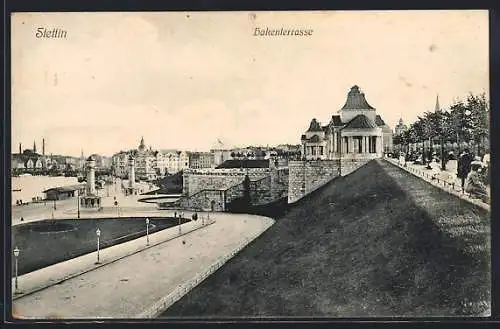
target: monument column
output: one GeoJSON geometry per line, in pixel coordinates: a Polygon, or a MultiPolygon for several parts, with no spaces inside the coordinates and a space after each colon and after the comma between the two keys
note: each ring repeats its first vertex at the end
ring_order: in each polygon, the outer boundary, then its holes
{"type": "Polygon", "coordinates": [[[135,161],[131,154],[130,156],[129,159],[129,180],[129,184],[128,184],[131,189],[133,189],[135,184],[135,161]]]}
{"type": "Polygon", "coordinates": [[[86,162],[87,168],[87,195],[94,195],[96,194],[95,183],[95,160],[90,156],[87,160],[87,164],[86,162]]]}

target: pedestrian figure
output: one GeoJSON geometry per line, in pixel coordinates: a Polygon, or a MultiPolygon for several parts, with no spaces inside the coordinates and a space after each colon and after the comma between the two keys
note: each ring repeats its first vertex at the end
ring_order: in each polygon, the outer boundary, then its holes
{"type": "Polygon", "coordinates": [[[471,170],[467,177],[465,187],[465,191],[475,198],[479,198],[486,202],[487,202],[487,191],[486,187],[484,183],[484,179],[482,171],[482,165],[481,161],[474,160],[476,161],[471,162],[471,170]]]}
{"type": "Polygon", "coordinates": [[[490,154],[488,151],[483,157],[482,161],[483,163],[483,173],[485,180],[485,184],[488,185],[490,184],[490,177],[491,173],[490,164],[490,154]]]}
{"type": "Polygon", "coordinates": [[[458,161],[457,172],[457,177],[461,178],[461,183],[462,191],[464,191],[465,181],[470,171],[471,171],[472,155],[470,154],[468,149],[466,149],[460,156],[458,161]]]}
{"type": "Polygon", "coordinates": [[[404,152],[400,152],[399,161],[399,165],[404,166],[406,166],[406,161],[404,152]]]}

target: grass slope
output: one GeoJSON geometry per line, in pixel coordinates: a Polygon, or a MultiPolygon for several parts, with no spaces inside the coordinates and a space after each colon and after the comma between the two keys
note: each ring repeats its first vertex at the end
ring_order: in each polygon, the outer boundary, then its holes
{"type": "Polygon", "coordinates": [[[162,317],[175,316],[214,317],[237,316],[323,316],[332,317],[477,315],[489,310],[490,290],[490,278],[489,213],[453,196],[386,162],[373,161],[350,175],[337,179],[318,192],[295,205],[273,226],[219,270],[165,312],[162,317]]]}

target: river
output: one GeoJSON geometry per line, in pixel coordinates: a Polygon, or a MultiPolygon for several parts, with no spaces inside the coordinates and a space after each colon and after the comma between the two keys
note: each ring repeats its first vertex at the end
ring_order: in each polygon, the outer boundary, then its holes
{"type": "Polygon", "coordinates": [[[12,198],[11,202],[14,206],[17,200],[21,200],[24,202],[31,202],[33,198],[39,197],[44,198],[43,191],[50,188],[61,186],[66,186],[78,184],[77,177],[69,177],[59,176],[55,177],[49,176],[21,176],[17,177],[12,177],[11,184],[12,182],[12,198]]]}

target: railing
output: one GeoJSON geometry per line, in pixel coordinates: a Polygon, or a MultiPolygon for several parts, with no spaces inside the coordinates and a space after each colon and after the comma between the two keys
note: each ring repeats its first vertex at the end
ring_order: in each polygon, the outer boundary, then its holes
{"type": "Polygon", "coordinates": [[[425,171],[406,164],[402,165],[396,160],[385,158],[386,160],[411,173],[416,176],[421,178],[435,186],[440,188],[459,197],[466,199],[466,200],[479,205],[489,210],[489,200],[485,201],[489,199],[489,195],[485,194],[482,195],[478,194],[473,194],[468,192],[463,189],[459,183],[455,181],[451,182],[445,179],[439,178],[435,172],[431,173],[425,171]],[[481,200],[481,201],[476,200],[478,196],[481,200]]]}

